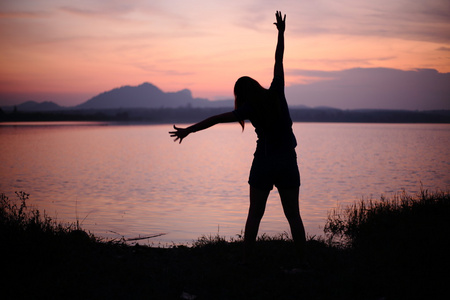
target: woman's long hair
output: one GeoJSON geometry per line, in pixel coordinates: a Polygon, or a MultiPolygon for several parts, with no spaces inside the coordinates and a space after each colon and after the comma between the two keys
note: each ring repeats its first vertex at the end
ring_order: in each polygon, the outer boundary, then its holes
{"type": "MultiPolygon", "coordinates": [[[[261,86],[257,81],[252,78],[247,76],[243,76],[237,80],[234,87],[235,103],[235,110],[248,101],[249,101],[252,107],[255,111],[255,115],[256,121],[265,127],[269,127],[274,122],[278,119],[280,108],[278,97],[275,93],[261,86]]],[[[245,124],[245,120],[239,121],[244,131],[245,124]]]]}

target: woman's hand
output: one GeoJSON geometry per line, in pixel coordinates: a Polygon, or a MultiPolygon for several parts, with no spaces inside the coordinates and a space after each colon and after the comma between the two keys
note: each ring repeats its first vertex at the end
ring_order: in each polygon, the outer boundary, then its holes
{"type": "Polygon", "coordinates": [[[171,137],[175,137],[174,141],[176,142],[178,139],[180,144],[184,138],[190,133],[191,133],[189,129],[185,128],[179,128],[174,125],[175,126],[173,126],[176,131],[173,131],[169,132],[169,133],[171,137]]]}
{"type": "Polygon", "coordinates": [[[274,23],[279,31],[282,32],[286,31],[285,30],[285,24],[286,16],[285,14],[283,19],[280,11],[277,11],[275,15],[276,17],[276,22],[274,23]]]}
{"type": "Polygon", "coordinates": [[[229,113],[224,113],[212,116],[187,128],[179,128],[174,125],[175,131],[168,132],[171,137],[175,137],[174,141],[180,140],[179,141],[180,144],[184,138],[191,133],[197,132],[206,129],[219,123],[226,123],[231,122],[238,121],[236,115],[232,112],[227,112],[229,113]]]}

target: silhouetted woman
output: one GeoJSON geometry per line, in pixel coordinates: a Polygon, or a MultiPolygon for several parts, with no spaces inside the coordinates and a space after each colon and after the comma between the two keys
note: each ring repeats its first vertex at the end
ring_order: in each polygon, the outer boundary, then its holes
{"type": "Polygon", "coordinates": [[[260,223],[264,213],[268,196],[274,185],[278,188],[284,212],[289,224],[301,264],[304,262],[305,233],[299,210],[299,198],[300,176],[297,163],[297,158],[295,149],[297,142],[292,130],[292,123],[287,104],[284,91],[284,71],[283,66],[285,22],[286,16],[282,17],[281,12],[276,11],[276,24],[278,31],[277,45],[275,54],[274,77],[269,89],[265,89],[255,80],[249,77],[240,77],[234,85],[235,105],[235,111],[213,116],[187,128],[179,128],[174,126],[175,131],[170,132],[171,136],[181,143],[184,138],[191,133],[206,129],[216,124],[238,121],[244,130],[245,120],[250,120],[258,136],[257,145],[249,177],[250,193],[250,206],[245,227],[244,242],[244,262],[248,262],[251,258],[260,223]]]}

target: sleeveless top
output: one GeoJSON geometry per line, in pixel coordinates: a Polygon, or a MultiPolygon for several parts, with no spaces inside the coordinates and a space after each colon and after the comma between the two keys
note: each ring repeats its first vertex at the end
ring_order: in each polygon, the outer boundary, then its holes
{"type": "Polygon", "coordinates": [[[292,153],[297,145],[296,139],[292,129],[292,122],[289,111],[284,91],[284,79],[279,77],[274,77],[269,90],[276,93],[280,102],[280,116],[269,127],[262,124],[257,118],[255,109],[249,101],[247,101],[233,112],[239,121],[249,119],[255,129],[258,138],[256,150],[254,154],[256,156],[278,156],[292,153]]]}

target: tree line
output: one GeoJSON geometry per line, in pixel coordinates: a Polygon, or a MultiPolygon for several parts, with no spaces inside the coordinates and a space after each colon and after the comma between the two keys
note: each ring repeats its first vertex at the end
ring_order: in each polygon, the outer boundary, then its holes
{"type": "MultiPolygon", "coordinates": [[[[196,122],[215,114],[219,114],[233,109],[228,107],[218,108],[205,108],[181,107],[179,108],[157,108],[133,109],[71,110],[30,112],[26,111],[15,110],[11,112],[6,112],[0,109],[0,122],[54,121],[100,121],[123,122],[169,123],[191,123],[196,122]]],[[[294,122],[351,122],[374,123],[450,123],[450,110],[422,111],[392,110],[345,110],[329,108],[294,108],[290,108],[291,117],[294,122]]]]}

